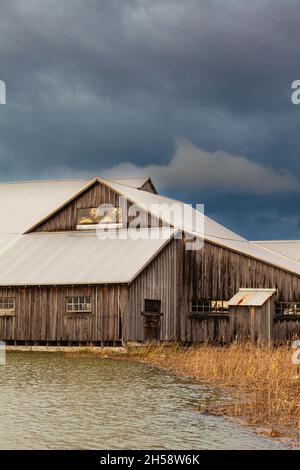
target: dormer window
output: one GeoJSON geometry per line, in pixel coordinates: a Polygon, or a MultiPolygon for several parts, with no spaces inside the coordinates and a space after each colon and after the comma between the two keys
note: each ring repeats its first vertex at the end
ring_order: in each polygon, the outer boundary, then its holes
{"type": "Polygon", "coordinates": [[[119,207],[115,207],[109,204],[103,204],[96,208],[83,208],[77,210],[77,230],[89,230],[101,228],[106,229],[118,228],[122,227],[122,223],[121,210],[119,207]]]}

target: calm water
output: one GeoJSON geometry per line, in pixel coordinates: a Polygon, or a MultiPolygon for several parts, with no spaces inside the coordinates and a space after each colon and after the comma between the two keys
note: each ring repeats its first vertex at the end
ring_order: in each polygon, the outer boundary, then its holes
{"type": "Polygon", "coordinates": [[[109,360],[76,356],[68,357],[57,354],[29,353],[8,353],[6,366],[0,366],[0,449],[148,449],[225,449],[230,448],[249,449],[277,448],[274,441],[254,435],[247,428],[237,426],[219,418],[201,415],[195,410],[202,400],[214,399],[213,390],[168,375],[149,366],[122,361],[109,360]]]}

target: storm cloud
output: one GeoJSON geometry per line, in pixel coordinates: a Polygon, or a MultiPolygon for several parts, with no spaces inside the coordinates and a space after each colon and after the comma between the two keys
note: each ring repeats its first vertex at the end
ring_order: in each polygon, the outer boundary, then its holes
{"type": "Polygon", "coordinates": [[[100,169],[98,173],[109,177],[128,176],[139,176],[152,175],[160,189],[173,189],[178,186],[178,182],[183,181],[186,186],[196,189],[200,187],[220,193],[224,192],[260,195],[294,191],[300,191],[300,181],[286,170],[275,171],[271,168],[252,161],[245,157],[231,155],[223,151],[213,152],[208,152],[196,147],[189,142],[182,140],[177,141],[175,154],[167,165],[149,165],[145,167],[139,167],[129,163],[122,163],[108,170],[100,169]]]}
{"type": "Polygon", "coordinates": [[[299,39],[300,6],[298,1],[268,0],[261,1],[173,0],[166,1],[118,0],[42,0],[15,0],[2,3],[0,14],[0,78],[7,84],[7,104],[0,107],[0,180],[7,180],[72,176],[128,170],[151,173],[166,194],[205,203],[212,215],[246,236],[300,238],[300,229],[298,204],[300,173],[300,108],[291,104],[291,82],[300,78],[299,39]],[[178,144],[178,135],[185,139],[178,144]]]}

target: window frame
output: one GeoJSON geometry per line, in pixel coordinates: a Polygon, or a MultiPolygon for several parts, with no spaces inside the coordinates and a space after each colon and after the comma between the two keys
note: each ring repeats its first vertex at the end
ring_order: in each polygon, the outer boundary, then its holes
{"type": "Polygon", "coordinates": [[[66,299],[66,313],[69,314],[88,314],[92,313],[92,298],[91,296],[81,295],[75,295],[71,296],[67,296],[66,299]],[[73,307],[77,305],[79,306],[82,305],[87,305],[90,307],[86,308],[75,308],[73,307]],[[74,299],[78,299],[77,303],[74,299]]]}
{"type": "Polygon", "coordinates": [[[15,315],[16,307],[16,301],[15,297],[11,296],[1,296],[0,299],[0,316],[13,316],[15,315]],[[8,306],[5,306],[5,301],[7,301],[8,306]],[[8,304],[11,303],[11,305],[8,304]]]}
{"type": "MultiPolygon", "coordinates": [[[[111,221],[105,222],[103,221],[104,215],[100,215],[99,211],[99,207],[77,208],[76,219],[76,225],[77,229],[82,230],[87,230],[101,228],[120,228],[123,226],[122,215],[122,211],[121,207],[117,206],[113,206],[107,203],[107,211],[109,212],[113,210],[114,216],[111,221]],[[82,221],[85,212],[87,213],[86,216],[87,219],[91,218],[85,222],[82,221]],[[97,213],[94,217],[94,221],[92,215],[92,211],[94,211],[97,213]],[[80,217],[80,211],[82,214],[80,217]]],[[[103,205],[104,210],[106,205],[103,205]]]]}
{"type": "Polygon", "coordinates": [[[195,313],[207,315],[216,314],[218,315],[229,314],[229,310],[228,301],[224,300],[210,299],[197,299],[195,300],[191,300],[190,311],[191,313],[195,313]],[[218,304],[222,304],[219,307],[218,304]]]}
{"type": "Polygon", "coordinates": [[[145,298],[144,301],[144,312],[149,313],[157,314],[161,313],[161,300],[159,299],[153,299],[145,298]],[[156,305],[156,309],[155,307],[156,305]]]}
{"type": "Polygon", "coordinates": [[[275,316],[282,316],[287,317],[296,316],[300,318],[300,301],[277,301],[279,302],[275,302],[275,316]],[[289,312],[285,311],[289,310],[289,312]]]}

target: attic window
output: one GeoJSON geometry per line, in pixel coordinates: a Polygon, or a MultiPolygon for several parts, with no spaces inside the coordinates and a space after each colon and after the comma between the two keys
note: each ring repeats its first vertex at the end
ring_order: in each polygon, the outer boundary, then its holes
{"type": "Polygon", "coordinates": [[[107,228],[118,227],[122,225],[121,209],[119,207],[115,207],[109,204],[104,204],[98,207],[86,208],[81,208],[77,210],[77,229],[85,230],[99,228],[107,228]]]}
{"type": "Polygon", "coordinates": [[[67,304],[66,309],[68,313],[87,313],[91,312],[91,297],[85,296],[75,296],[71,297],[67,297],[67,304]]]}
{"type": "Polygon", "coordinates": [[[192,312],[213,313],[228,313],[229,311],[229,307],[227,302],[222,300],[201,300],[203,299],[199,300],[192,301],[191,306],[191,310],[192,312]]]}
{"type": "Polygon", "coordinates": [[[0,300],[0,316],[5,316],[14,315],[15,311],[15,298],[11,297],[1,297],[0,300]]]}

